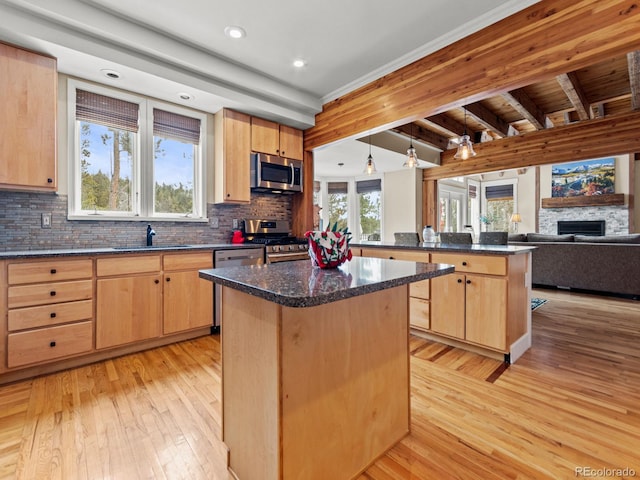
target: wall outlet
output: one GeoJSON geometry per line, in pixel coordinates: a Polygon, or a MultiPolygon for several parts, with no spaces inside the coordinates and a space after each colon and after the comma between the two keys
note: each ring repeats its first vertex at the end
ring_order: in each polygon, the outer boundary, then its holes
{"type": "Polygon", "coordinates": [[[215,217],[212,217],[211,220],[211,228],[219,228],[219,218],[215,217]]]}
{"type": "Polygon", "coordinates": [[[233,219],[232,222],[232,228],[234,229],[238,229],[239,227],[239,220],[237,219],[233,219]]]}
{"type": "Polygon", "coordinates": [[[51,224],[52,214],[50,213],[42,213],[41,216],[41,228],[51,228],[51,224]]]}

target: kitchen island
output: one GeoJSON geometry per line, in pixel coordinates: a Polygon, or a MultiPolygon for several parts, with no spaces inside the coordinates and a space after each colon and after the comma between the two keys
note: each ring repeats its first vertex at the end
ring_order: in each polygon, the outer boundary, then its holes
{"type": "Polygon", "coordinates": [[[452,266],[358,257],[336,269],[324,270],[312,267],[309,260],[254,266],[201,270],[200,276],[222,285],[222,383],[223,439],[229,450],[229,469],[238,479],[353,479],[409,432],[410,403],[409,376],[409,283],[453,273],[452,266]]]}

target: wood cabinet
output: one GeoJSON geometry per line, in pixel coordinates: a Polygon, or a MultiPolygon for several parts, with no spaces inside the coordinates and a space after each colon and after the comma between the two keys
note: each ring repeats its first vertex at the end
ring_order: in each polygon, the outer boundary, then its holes
{"type": "Polygon", "coordinates": [[[0,87],[2,102],[0,115],[0,188],[41,191],[55,191],[57,187],[56,142],[57,81],[56,59],[0,43],[0,87]]]}
{"type": "Polygon", "coordinates": [[[199,277],[198,270],[213,268],[213,257],[211,252],[197,252],[195,253],[187,253],[165,254],[163,261],[164,269],[163,280],[163,334],[169,334],[201,327],[211,326],[213,322],[213,284],[199,277]]]}
{"type": "Polygon", "coordinates": [[[291,127],[255,117],[251,117],[251,151],[281,156],[292,159],[303,160],[303,131],[291,127]]]}
{"type": "Polygon", "coordinates": [[[509,346],[508,341],[507,318],[509,300],[508,295],[508,258],[503,256],[468,254],[432,253],[432,262],[437,263],[446,263],[456,265],[456,274],[436,278],[432,280],[431,289],[432,298],[431,309],[431,330],[437,333],[506,353],[509,346]]]}
{"type": "MultiPolygon", "coordinates": [[[[425,280],[409,284],[410,323],[410,327],[421,330],[429,330],[430,326],[430,316],[431,280],[425,280]]],[[[362,248],[358,254],[360,256],[412,261],[419,262],[430,262],[430,254],[424,251],[401,249],[367,248],[362,248]]]]}
{"type": "Polygon", "coordinates": [[[13,368],[46,362],[89,352],[93,349],[93,268],[91,259],[53,259],[40,261],[7,263],[7,310],[7,368],[13,368]]]}
{"type": "Polygon", "coordinates": [[[234,204],[250,202],[250,165],[251,143],[251,116],[227,109],[223,109],[215,115],[215,145],[214,164],[215,168],[214,187],[214,203],[229,203],[234,204]]]}
{"type": "Polygon", "coordinates": [[[161,262],[160,255],[136,256],[129,255],[97,259],[96,269],[98,277],[96,284],[96,349],[102,349],[158,337],[161,331],[161,312],[162,290],[160,266],[161,262]]]}

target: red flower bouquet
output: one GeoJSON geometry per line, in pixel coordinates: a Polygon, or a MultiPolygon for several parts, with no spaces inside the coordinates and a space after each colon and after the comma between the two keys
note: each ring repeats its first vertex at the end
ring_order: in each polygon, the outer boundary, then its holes
{"type": "Polygon", "coordinates": [[[335,224],[332,230],[318,231],[310,231],[305,233],[305,236],[308,240],[309,248],[308,252],[314,265],[323,268],[336,268],[347,260],[351,260],[352,254],[349,245],[351,234],[345,229],[341,230],[337,230],[335,224]]]}

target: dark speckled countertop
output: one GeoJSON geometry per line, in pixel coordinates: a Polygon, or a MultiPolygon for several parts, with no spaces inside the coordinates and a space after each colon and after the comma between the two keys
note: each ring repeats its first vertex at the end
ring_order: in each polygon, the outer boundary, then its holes
{"type": "Polygon", "coordinates": [[[454,272],[453,266],[447,265],[372,258],[353,257],[351,261],[346,262],[337,269],[321,269],[313,267],[310,260],[303,260],[262,265],[201,270],[200,277],[285,306],[294,307],[309,307],[328,303],[447,274],[454,272]]]}
{"type": "Polygon", "coordinates": [[[22,259],[50,257],[61,257],[83,255],[98,255],[124,253],[144,253],[173,251],[222,250],[250,248],[262,248],[262,245],[250,244],[203,244],[199,245],[154,245],[150,247],[144,246],[122,246],[107,248],[76,248],[64,249],[30,250],[0,251],[0,260],[22,259]]]}
{"type": "Polygon", "coordinates": [[[392,248],[412,250],[448,252],[479,253],[493,255],[509,255],[520,254],[530,252],[536,248],[535,246],[509,245],[491,245],[475,244],[467,245],[417,242],[415,243],[403,243],[372,241],[364,241],[359,243],[350,243],[350,248],[392,248]]]}

